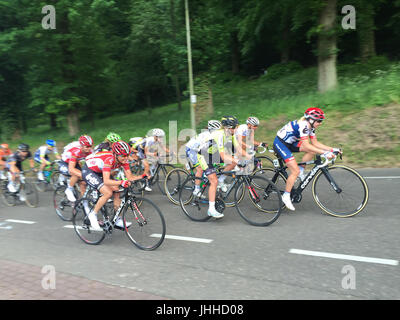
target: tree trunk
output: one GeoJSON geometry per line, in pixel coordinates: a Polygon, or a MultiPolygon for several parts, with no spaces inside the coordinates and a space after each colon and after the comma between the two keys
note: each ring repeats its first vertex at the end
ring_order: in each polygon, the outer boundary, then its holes
{"type": "Polygon", "coordinates": [[[67,118],[68,128],[69,134],[70,136],[74,136],[78,134],[79,132],[79,111],[76,107],[68,111],[67,118]]]}
{"type": "Polygon", "coordinates": [[[337,72],[336,68],[337,52],[337,41],[335,31],[337,0],[325,0],[325,5],[320,14],[319,24],[323,29],[319,32],[318,39],[318,91],[325,92],[334,89],[337,85],[337,72]]]}
{"type": "Polygon", "coordinates": [[[50,121],[50,125],[51,129],[53,129],[57,128],[56,114],[50,113],[49,115],[50,121]]]}
{"type": "MultiPolygon", "coordinates": [[[[176,97],[178,105],[178,110],[181,111],[182,109],[181,96],[178,73],[178,69],[176,65],[176,62],[173,62],[172,73],[172,78],[175,88],[176,97]]],[[[176,44],[176,34],[177,34],[175,18],[175,11],[174,0],[170,0],[170,19],[172,30],[172,39],[174,44],[176,44]]]]}
{"type": "Polygon", "coordinates": [[[212,89],[210,85],[208,85],[208,113],[213,116],[214,114],[213,97],[212,93],[212,89]]]}
{"type": "Polygon", "coordinates": [[[359,41],[360,51],[360,57],[363,62],[376,55],[375,42],[375,36],[374,31],[375,27],[374,18],[374,12],[373,5],[369,3],[365,3],[357,12],[358,16],[357,32],[359,41]]]}

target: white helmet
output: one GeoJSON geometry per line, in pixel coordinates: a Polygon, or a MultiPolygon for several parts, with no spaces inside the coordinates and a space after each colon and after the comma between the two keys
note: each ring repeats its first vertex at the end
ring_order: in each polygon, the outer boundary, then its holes
{"type": "Polygon", "coordinates": [[[249,117],[246,121],[246,123],[251,125],[254,126],[259,126],[259,119],[256,117],[249,117]]]}
{"type": "Polygon", "coordinates": [[[208,130],[214,130],[221,129],[222,127],[222,125],[220,121],[216,120],[209,120],[208,123],[208,130]]]}
{"type": "Polygon", "coordinates": [[[165,135],[165,134],[164,130],[158,128],[154,128],[156,129],[153,129],[152,134],[153,136],[160,137],[164,137],[165,135]]]}

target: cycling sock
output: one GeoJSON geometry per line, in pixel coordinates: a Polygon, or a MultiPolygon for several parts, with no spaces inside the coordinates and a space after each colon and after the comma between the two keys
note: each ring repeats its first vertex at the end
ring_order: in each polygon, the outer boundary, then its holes
{"type": "Polygon", "coordinates": [[[209,204],[209,210],[215,210],[215,201],[213,202],[210,201],[209,204]]]}

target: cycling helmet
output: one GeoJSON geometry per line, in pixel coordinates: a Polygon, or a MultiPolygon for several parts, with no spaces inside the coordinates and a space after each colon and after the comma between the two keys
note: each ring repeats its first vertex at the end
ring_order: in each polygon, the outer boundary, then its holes
{"type": "Polygon", "coordinates": [[[325,117],[324,113],[320,108],[314,107],[310,107],[305,111],[304,116],[306,119],[321,120],[321,121],[325,119],[325,117]]]}
{"type": "Polygon", "coordinates": [[[221,122],[222,126],[226,128],[231,128],[233,129],[237,127],[239,123],[236,117],[232,116],[224,116],[223,118],[222,116],[221,122]]]}
{"type": "Polygon", "coordinates": [[[165,134],[164,130],[158,128],[154,128],[156,129],[153,129],[152,134],[152,136],[159,137],[164,137],[165,135],[165,134]]]}
{"type": "Polygon", "coordinates": [[[254,126],[259,126],[259,119],[256,117],[249,117],[246,121],[246,123],[251,125],[254,126]]]}
{"type": "Polygon", "coordinates": [[[133,145],[140,140],[144,138],[141,137],[132,137],[134,138],[130,138],[128,143],[131,147],[133,145]]]}
{"type": "Polygon", "coordinates": [[[122,140],[120,136],[120,135],[117,134],[113,132],[109,132],[106,138],[106,140],[111,141],[109,142],[114,143],[122,140]]]}
{"type": "Polygon", "coordinates": [[[115,155],[120,156],[127,156],[130,154],[131,150],[130,145],[123,141],[119,141],[112,144],[112,150],[115,155]]]}
{"type": "Polygon", "coordinates": [[[20,143],[22,144],[19,144],[17,149],[20,151],[24,152],[29,151],[29,145],[24,143],[20,143]]]}
{"type": "Polygon", "coordinates": [[[4,143],[0,145],[0,148],[4,149],[8,149],[9,147],[10,146],[6,143],[4,143]]]}
{"type": "Polygon", "coordinates": [[[55,147],[56,145],[56,141],[52,140],[53,139],[48,139],[47,141],[46,139],[46,143],[48,146],[55,147]]]}
{"type": "Polygon", "coordinates": [[[220,121],[216,120],[211,120],[209,121],[208,122],[208,130],[214,130],[221,129],[222,127],[222,125],[220,121]]]}
{"type": "Polygon", "coordinates": [[[81,146],[86,146],[91,147],[93,145],[93,141],[91,137],[87,135],[84,135],[79,138],[79,142],[81,146]]]}

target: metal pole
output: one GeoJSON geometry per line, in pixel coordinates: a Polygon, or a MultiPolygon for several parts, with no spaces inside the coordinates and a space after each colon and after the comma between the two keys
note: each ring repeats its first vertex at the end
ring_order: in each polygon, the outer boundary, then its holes
{"type": "Polygon", "coordinates": [[[189,79],[190,101],[191,128],[196,131],[195,114],[195,108],[197,100],[195,94],[194,96],[193,77],[192,64],[191,45],[190,30],[189,19],[189,15],[188,0],[185,0],[185,5],[186,27],[187,42],[188,60],[188,65],[189,79]]]}

